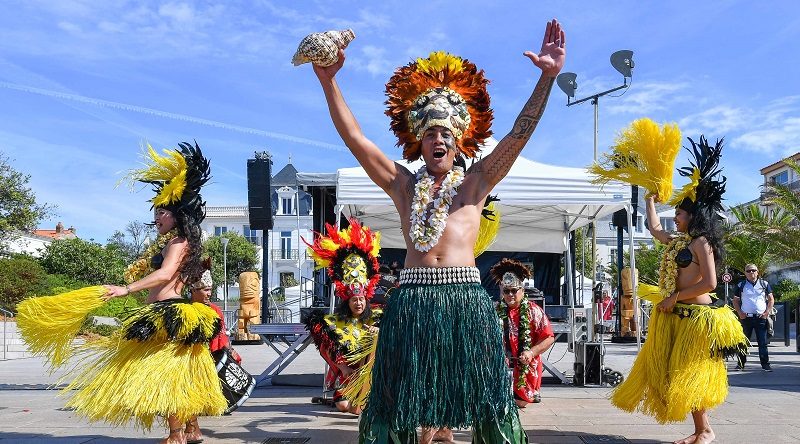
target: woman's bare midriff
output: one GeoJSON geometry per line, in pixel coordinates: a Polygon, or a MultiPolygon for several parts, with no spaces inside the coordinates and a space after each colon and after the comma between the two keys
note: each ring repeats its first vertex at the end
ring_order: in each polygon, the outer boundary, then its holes
{"type": "MultiPolygon", "coordinates": [[[[700,282],[701,278],[700,273],[700,268],[696,263],[692,263],[684,269],[678,268],[678,275],[676,279],[676,290],[680,291],[680,290],[688,288],[700,282]]],[[[691,299],[685,299],[677,302],[685,304],[699,304],[703,305],[710,304],[712,301],[711,297],[707,294],[703,294],[691,299]]]]}
{"type": "Polygon", "coordinates": [[[183,289],[183,285],[176,276],[175,280],[163,285],[155,287],[149,290],[148,296],[145,303],[152,303],[171,299],[182,298],[181,293],[183,289]]]}

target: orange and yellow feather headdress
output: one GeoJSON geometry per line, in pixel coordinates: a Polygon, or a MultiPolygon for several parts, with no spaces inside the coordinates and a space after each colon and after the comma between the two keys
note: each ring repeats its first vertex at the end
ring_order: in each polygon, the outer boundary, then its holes
{"type": "Polygon", "coordinates": [[[425,130],[434,126],[442,126],[450,129],[457,140],[458,149],[464,156],[473,158],[480,149],[479,145],[492,134],[490,127],[493,118],[487,86],[489,82],[473,63],[445,52],[433,52],[425,59],[420,58],[413,62],[397,69],[386,86],[387,106],[386,114],[391,118],[390,127],[398,138],[397,146],[403,146],[403,158],[409,161],[417,160],[421,155],[421,137],[425,130]]]}
{"type": "Polygon", "coordinates": [[[353,217],[348,228],[338,231],[331,224],[326,224],[327,236],[316,232],[314,243],[308,245],[308,253],[314,259],[317,269],[327,268],[327,272],[335,286],[336,295],[345,301],[355,295],[364,295],[366,299],[371,299],[376,285],[380,279],[378,262],[377,258],[380,250],[380,232],[373,233],[369,227],[364,226],[353,217]]]}

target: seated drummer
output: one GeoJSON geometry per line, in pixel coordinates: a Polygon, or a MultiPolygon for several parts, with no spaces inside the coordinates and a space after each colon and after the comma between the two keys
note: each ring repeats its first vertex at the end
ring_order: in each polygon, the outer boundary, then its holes
{"type": "MultiPolygon", "coordinates": [[[[363,227],[355,220],[351,220],[350,227],[337,233],[334,227],[327,225],[328,236],[318,235],[308,251],[319,267],[326,267],[336,289],[336,294],[341,300],[333,314],[326,315],[320,311],[313,311],[306,321],[306,326],[322,356],[329,366],[325,379],[325,390],[335,389],[334,402],[339,411],[359,415],[363,406],[342,396],[341,388],[348,383],[359,383],[353,377],[358,369],[370,359],[371,355],[352,364],[347,357],[364,350],[369,346],[363,341],[377,336],[379,319],[382,312],[379,308],[371,308],[370,303],[380,276],[378,272],[377,253],[379,249],[378,236],[374,236],[367,227],[363,227]]],[[[365,391],[369,389],[369,378],[361,378],[365,383],[355,390],[358,399],[366,399],[365,391]]]]}

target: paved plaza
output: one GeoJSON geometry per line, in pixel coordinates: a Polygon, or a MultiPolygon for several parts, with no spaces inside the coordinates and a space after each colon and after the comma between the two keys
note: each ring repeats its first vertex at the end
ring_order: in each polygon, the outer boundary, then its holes
{"type": "MultiPolygon", "coordinates": [[[[59,374],[49,375],[40,357],[0,361],[0,444],[15,443],[99,444],[104,443],[151,443],[166,435],[164,427],[143,431],[128,427],[112,428],[102,423],[90,424],[62,408],[63,402],[56,391],[46,389],[49,385],[57,383],[59,374]]],[[[790,347],[775,343],[770,349],[774,373],[762,372],[755,358],[744,372],[734,371],[734,362],[729,362],[730,395],[723,405],[711,412],[711,421],[720,443],[775,443],[800,442],[800,358],[793,339],[790,347]]],[[[356,443],[358,422],[355,416],[340,413],[326,406],[311,403],[311,398],[321,394],[321,388],[295,386],[267,386],[256,389],[246,404],[229,416],[200,419],[206,443],[356,443]]],[[[640,414],[629,414],[613,408],[608,400],[609,387],[576,387],[568,385],[546,385],[543,389],[543,402],[520,411],[521,419],[532,443],[661,443],[684,437],[693,431],[690,419],[682,424],[662,425],[640,414]]],[[[320,381],[324,363],[312,345],[283,371],[284,379],[292,380],[291,375],[318,376],[320,381]]],[[[265,345],[241,345],[236,347],[243,357],[245,368],[253,374],[260,374],[278,354],[265,345]]],[[[605,365],[628,374],[636,352],[636,344],[608,344],[605,365]]],[[[548,359],[561,371],[571,371],[573,361],[563,343],[556,343],[548,359]]],[[[456,443],[470,443],[471,435],[469,429],[455,432],[456,443]]]]}

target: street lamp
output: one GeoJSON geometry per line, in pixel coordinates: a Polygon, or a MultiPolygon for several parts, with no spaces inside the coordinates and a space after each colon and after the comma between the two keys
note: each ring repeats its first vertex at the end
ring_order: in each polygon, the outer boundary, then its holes
{"type": "Polygon", "coordinates": [[[224,291],[223,298],[224,296],[223,310],[227,310],[228,289],[227,270],[227,247],[229,242],[229,238],[220,238],[223,246],[223,252],[224,274],[224,291]]]}

